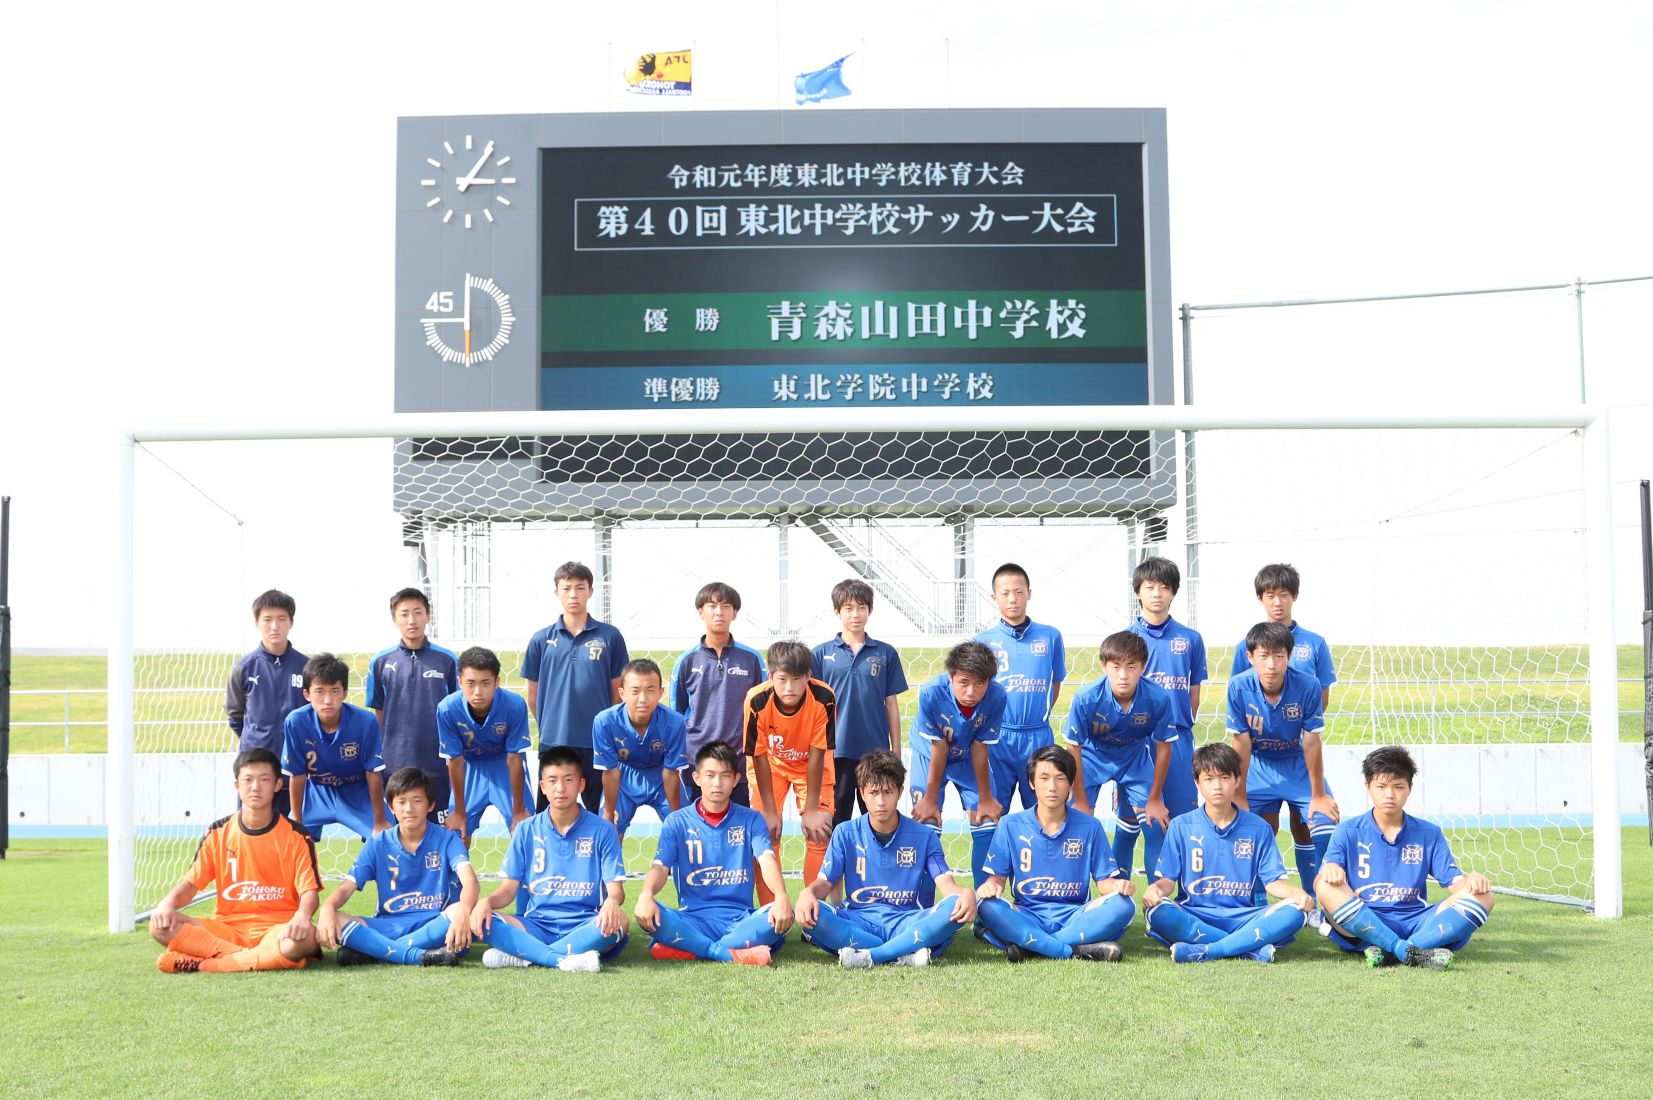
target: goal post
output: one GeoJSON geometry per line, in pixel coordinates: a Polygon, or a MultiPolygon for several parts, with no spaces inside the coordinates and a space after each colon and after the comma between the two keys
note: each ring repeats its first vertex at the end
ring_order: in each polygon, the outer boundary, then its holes
{"type": "MultiPolygon", "coordinates": [[[[1359,586],[1373,613],[1357,631],[1318,611],[1311,618],[1353,669],[1334,693],[1327,745],[1411,744],[1428,747],[1423,783],[1473,752],[1487,760],[1484,788],[1424,791],[1450,810],[1448,832],[1503,887],[1620,916],[1619,713],[1613,570],[1610,411],[1588,408],[1247,410],[1193,406],[913,407],[869,409],[657,409],[609,412],[404,414],[376,421],[155,428],[121,433],[116,447],[106,795],[110,932],[127,931],[182,874],[204,821],[155,823],[140,801],[174,780],[156,770],[176,757],[221,770],[228,731],[207,747],[190,727],[209,728],[233,647],[247,633],[240,602],[202,591],[191,602],[224,604],[212,637],[186,646],[139,643],[138,586],[166,586],[172,561],[152,572],[134,564],[154,550],[139,530],[157,506],[139,492],[140,452],[167,449],[169,477],[194,469],[175,455],[197,453],[203,470],[244,460],[189,448],[309,448],[379,441],[342,476],[355,500],[382,500],[388,535],[412,554],[411,581],[436,590],[442,644],[508,643],[524,602],[550,620],[549,561],[589,530],[603,618],[617,602],[636,610],[634,591],[669,580],[674,607],[689,599],[674,586],[768,556],[776,573],[736,572],[741,587],[779,584],[779,597],[753,610],[748,642],[832,629],[787,598],[787,583],[835,569],[872,580],[881,600],[872,631],[912,646],[911,686],[940,669],[938,653],[985,622],[980,580],[1000,560],[1030,560],[1044,602],[1031,609],[1069,635],[1070,691],[1094,676],[1094,642],[1134,616],[1126,566],[1151,554],[1202,560],[1199,617],[1214,683],[1226,681],[1230,646],[1256,616],[1249,576],[1264,560],[1293,560],[1294,542],[1258,516],[1217,506],[1245,492],[1248,462],[1296,450],[1360,488],[1395,463],[1390,500],[1433,500],[1454,487],[1453,463],[1480,495],[1449,499],[1483,526],[1419,523],[1420,510],[1339,501],[1339,517],[1298,531],[1321,573],[1306,577],[1316,597],[1359,586]],[[1522,597],[1481,576],[1461,622],[1434,625],[1438,639],[1409,636],[1394,589],[1414,574],[1422,539],[1516,562],[1529,552],[1550,585],[1587,573],[1587,606],[1545,638],[1523,637],[1517,617],[1497,629],[1483,622],[1522,597]],[[1512,499],[1488,487],[1521,480],[1533,453],[1547,462],[1550,519],[1488,546],[1512,499]],[[1553,810],[1498,785],[1554,763],[1578,771],[1588,815],[1553,810]],[[1181,463],[1185,441],[1200,438],[1198,542],[1181,463]],[[539,588],[524,591],[507,559],[533,563],[539,588]],[[1478,440],[1515,441],[1487,460],[1478,440]],[[1414,469],[1443,469],[1441,482],[1413,480],[1414,469]],[[774,551],[754,532],[764,524],[777,532],[774,551]]],[[[1222,735],[1220,692],[1210,687],[1196,733],[1201,741],[1222,735]]],[[[650,653],[680,652],[688,628],[644,629],[650,653]]],[[[1338,787],[1345,814],[1364,812],[1362,791],[1338,787]]],[[[256,593],[262,565],[221,588],[256,593]]],[[[394,590],[402,577],[356,577],[355,584],[394,590]]],[[[307,652],[332,647],[304,634],[307,652]]]]}

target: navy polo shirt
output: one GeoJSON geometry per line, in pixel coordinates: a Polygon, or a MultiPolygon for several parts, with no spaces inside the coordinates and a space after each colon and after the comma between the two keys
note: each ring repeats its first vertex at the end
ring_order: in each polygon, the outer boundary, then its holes
{"type": "Polygon", "coordinates": [[[858,652],[845,642],[841,634],[813,648],[812,677],[828,684],[837,699],[837,732],[835,756],[858,760],[872,751],[889,749],[886,697],[903,693],[908,687],[898,650],[867,636],[858,652]]]}
{"type": "Polygon", "coordinates": [[[450,794],[447,768],[441,757],[436,713],[441,700],[458,690],[456,654],[427,640],[416,650],[401,644],[381,651],[373,656],[364,686],[366,706],[381,713],[382,749],[386,776],[391,776],[402,767],[415,766],[426,772],[433,781],[433,800],[439,809],[448,806],[450,794]]]}
{"type": "Polygon", "coordinates": [[[597,714],[613,704],[612,681],[618,678],[630,658],[624,639],[616,627],[588,617],[585,629],[576,636],[569,632],[560,615],[553,623],[531,636],[519,675],[538,684],[537,713],[540,751],[557,745],[588,749],[592,746],[592,724],[597,714]]]}
{"type": "Polygon", "coordinates": [[[714,741],[723,741],[738,753],[742,753],[745,716],[744,703],[748,691],[766,681],[768,675],[763,657],[757,650],[731,639],[721,654],[707,646],[703,635],[699,643],[676,658],[671,677],[671,706],[688,717],[685,732],[686,757],[692,763],[699,748],[714,741]]]}

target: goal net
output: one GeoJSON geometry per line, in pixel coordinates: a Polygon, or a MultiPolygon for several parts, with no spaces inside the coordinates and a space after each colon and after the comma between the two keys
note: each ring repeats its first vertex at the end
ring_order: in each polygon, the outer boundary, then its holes
{"type": "MultiPolygon", "coordinates": [[[[558,614],[550,575],[562,561],[584,561],[598,577],[591,613],[621,629],[632,655],[654,657],[664,669],[702,633],[692,600],[702,583],[725,580],[742,594],[735,638],[760,649],[781,637],[824,642],[840,628],[827,595],[836,581],[859,576],[876,594],[870,634],[899,648],[910,689],[900,697],[905,741],[920,682],[940,672],[946,648],[996,621],[989,580],[1000,563],[1018,562],[1031,579],[1030,615],[1063,631],[1068,675],[1051,721],[1057,738],[1072,695],[1099,675],[1097,644],[1137,615],[1130,570],[1147,555],[1174,560],[1184,581],[1172,614],[1204,634],[1209,669],[1195,730],[1198,743],[1224,738],[1225,692],[1238,639],[1263,616],[1251,582],[1263,563],[1291,562],[1303,577],[1295,619],[1330,640],[1337,676],[1328,710],[1326,774],[1346,817],[1368,809],[1358,765],[1371,746],[1405,744],[1423,769],[1410,810],[1443,824],[1460,858],[1507,890],[1583,905],[1617,900],[1617,877],[1600,882],[1593,812],[1602,809],[1602,757],[1592,755],[1592,703],[1616,725],[1617,702],[1592,696],[1591,528],[1586,417],[1582,415],[1272,422],[1172,408],[808,413],[807,430],[762,431],[763,414],[602,414],[576,426],[553,416],[412,418],[386,425],[250,438],[139,438],[131,453],[130,648],[113,647],[111,679],[111,928],[129,928],[182,877],[205,825],[235,809],[229,763],[236,746],[222,708],[232,662],[255,646],[250,600],[273,587],[297,598],[293,644],[305,653],[336,652],[351,666],[350,700],[358,705],[370,655],[396,641],[387,597],[410,584],[430,594],[433,640],[456,652],[476,644],[495,649],[514,691],[527,638],[558,614]]],[[[479,873],[498,875],[507,824],[491,811],[472,842],[479,873]]],[[[639,874],[652,858],[657,821],[643,808],[624,841],[628,870],[639,874]]],[[[324,876],[346,872],[361,841],[332,825],[318,843],[324,876]]],[[[945,830],[954,866],[967,867],[968,838],[952,801],[945,830]]],[[[803,856],[794,807],[788,806],[782,866],[797,873],[803,856]]]]}

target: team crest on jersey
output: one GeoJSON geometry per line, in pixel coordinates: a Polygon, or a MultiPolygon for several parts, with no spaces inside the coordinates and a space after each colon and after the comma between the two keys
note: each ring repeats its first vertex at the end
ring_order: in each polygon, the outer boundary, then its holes
{"type": "Polygon", "coordinates": [[[344,760],[354,760],[359,756],[360,746],[353,742],[348,742],[341,746],[341,755],[344,760]]]}
{"type": "Polygon", "coordinates": [[[508,730],[508,724],[503,722],[494,723],[494,731],[497,735],[502,737],[506,735],[508,730]]]}
{"type": "Polygon", "coordinates": [[[728,831],[728,844],[732,846],[736,846],[744,844],[745,834],[745,830],[744,826],[732,826],[728,831]]]}
{"type": "Polygon", "coordinates": [[[896,856],[896,866],[901,867],[911,867],[916,866],[916,847],[905,846],[897,849],[896,856]]]}
{"type": "Polygon", "coordinates": [[[1063,844],[1063,855],[1065,858],[1074,859],[1082,858],[1084,845],[1082,840],[1076,838],[1065,840],[1063,844]]]}
{"type": "Polygon", "coordinates": [[[1042,639],[1031,642],[1030,651],[1034,656],[1042,656],[1048,654],[1048,642],[1042,639]]]}
{"type": "Polygon", "coordinates": [[[1150,720],[1150,716],[1144,713],[1132,714],[1131,724],[1134,726],[1140,726],[1147,725],[1150,720]]]}
{"type": "Polygon", "coordinates": [[[1250,858],[1253,854],[1254,841],[1251,839],[1238,839],[1233,842],[1233,854],[1235,858],[1250,858]]]}
{"type": "Polygon", "coordinates": [[[605,643],[600,640],[594,640],[586,643],[585,647],[588,655],[588,660],[595,661],[600,660],[605,648],[605,643]]]}
{"type": "Polygon", "coordinates": [[[1174,654],[1183,654],[1188,652],[1190,647],[1187,639],[1178,637],[1172,640],[1170,646],[1170,652],[1174,654]]]}
{"type": "Polygon", "coordinates": [[[652,752],[663,752],[664,748],[663,741],[656,739],[649,742],[648,746],[652,752]]]}
{"type": "Polygon", "coordinates": [[[1424,857],[1424,847],[1420,844],[1409,844],[1403,846],[1401,852],[1401,863],[1406,864],[1422,864],[1424,857]]]}
{"type": "Polygon", "coordinates": [[[588,857],[593,854],[594,844],[593,838],[589,837],[582,837],[577,839],[575,853],[576,857],[588,857]]]}
{"type": "Polygon", "coordinates": [[[436,870],[440,868],[441,864],[441,854],[438,852],[430,852],[425,854],[425,868],[432,870],[436,870]]]}
{"type": "Polygon", "coordinates": [[[1300,718],[1302,713],[1301,706],[1295,703],[1291,703],[1286,705],[1283,709],[1283,716],[1288,720],[1296,720],[1300,718]]]}
{"type": "Polygon", "coordinates": [[[296,673],[290,676],[290,687],[296,689],[302,689],[303,685],[303,681],[302,674],[296,673]]]}
{"type": "Polygon", "coordinates": [[[1294,647],[1292,655],[1294,660],[1306,661],[1311,658],[1312,652],[1310,646],[1303,644],[1299,644],[1294,647]]]}

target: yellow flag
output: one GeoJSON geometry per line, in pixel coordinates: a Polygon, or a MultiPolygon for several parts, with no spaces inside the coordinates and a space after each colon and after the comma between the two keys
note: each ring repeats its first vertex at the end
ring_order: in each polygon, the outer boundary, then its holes
{"type": "Polygon", "coordinates": [[[685,96],[692,94],[692,49],[670,52],[644,53],[624,72],[629,92],[646,95],[685,96]]]}

